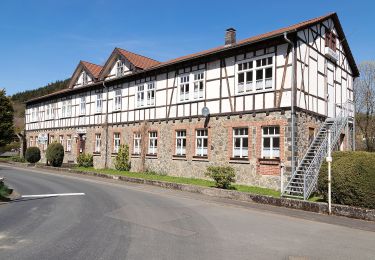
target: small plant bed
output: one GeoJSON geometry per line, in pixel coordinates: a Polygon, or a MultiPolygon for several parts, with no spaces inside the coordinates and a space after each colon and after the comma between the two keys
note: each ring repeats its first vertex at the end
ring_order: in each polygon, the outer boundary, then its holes
{"type": "MultiPolygon", "coordinates": [[[[178,177],[165,175],[161,175],[156,173],[148,173],[150,172],[143,173],[124,171],[120,171],[113,169],[97,169],[90,167],[91,168],[79,167],[74,168],[79,171],[88,172],[93,172],[105,174],[117,175],[143,179],[149,180],[153,180],[169,182],[183,184],[187,184],[200,186],[207,187],[215,187],[215,182],[208,180],[194,178],[178,177]]],[[[235,184],[231,185],[231,190],[236,190],[238,191],[250,193],[275,197],[280,197],[280,192],[275,190],[265,188],[257,187],[235,184]]]]}
{"type": "Polygon", "coordinates": [[[11,191],[4,183],[1,179],[0,181],[0,201],[6,201],[8,196],[10,195],[11,191]]]}

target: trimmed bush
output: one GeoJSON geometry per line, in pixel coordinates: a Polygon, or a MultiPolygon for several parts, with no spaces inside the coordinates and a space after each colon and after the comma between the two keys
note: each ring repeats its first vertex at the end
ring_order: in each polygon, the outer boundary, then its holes
{"type": "Polygon", "coordinates": [[[48,162],[49,163],[54,167],[59,167],[62,165],[64,157],[64,147],[59,143],[56,142],[49,144],[46,151],[46,158],[48,162]]]}
{"type": "MultiPolygon", "coordinates": [[[[341,204],[362,207],[375,209],[375,153],[363,152],[337,152],[333,153],[332,174],[332,203],[341,204]]],[[[327,198],[328,182],[327,184],[328,166],[326,162],[322,165],[317,186],[318,193],[322,195],[327,202],[327,198]]]]}
{"type": "Polygon", "coordinates": [[[211,178],[215,181],[215,185],[217,188],[228,189],[230,188],[231,184],[231,183],[235,182],[235,171],[232,167],[228,166],[209,166],[208,168],[207,166],[207,171],[205,175],[211,178]]]}
{"type": "Polygon", "coordinates": [[[82,153],[84,154],[80,154],[77,158],[77,160],[78,166],[83,167],[93,167],[93,155],[89,154],[88,154],[82,153]]]}
{"type": "Polygon", "coordinates": [[[41,155],[40,150],[38,147],[28,147],[25,154],[25,159],[30,163],[36,163],[41,159],[41,155]]]}
{"type": "Polygon", "coordinates": [[[129,171],[131,167],[131,163],[129,159],[129,146],[127,145],[121,145],[119,149],[119,151],[115,159],[115,168],[116,170],[125,171],[129,171]]]}

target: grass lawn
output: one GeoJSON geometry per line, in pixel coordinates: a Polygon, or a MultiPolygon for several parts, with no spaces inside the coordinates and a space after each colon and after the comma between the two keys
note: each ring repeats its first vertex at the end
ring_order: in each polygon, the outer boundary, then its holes
{"type": "MultiPolygon", "coordinates": [[[[150,180],[156,180],[184,184],[188,184],[206,187],[214,187],[215,183],[214,181],[193,178],[177,177],[164,175],[160,175],[151,173],[142,173],[134,172],[120,171],[113,169],[95,169],[91,167],[90,168],[80,167],[76,167],[75,169],[82,171],[94,172],[115,175],[121,175],[125,176],[150,180]]],[[[257,187],[242,185],[233,184],[233,189],[238,191],[252,193],[262,195],[266,195],[274,197],[280,197],[280,192],[275,190],[265,188],[257,187]]]]}

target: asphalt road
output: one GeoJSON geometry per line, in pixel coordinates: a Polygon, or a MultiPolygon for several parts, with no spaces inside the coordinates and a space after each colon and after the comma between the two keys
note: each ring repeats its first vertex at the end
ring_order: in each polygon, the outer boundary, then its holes
{"type": "Polygon", "coordinates": [[[0,204],[0,259],[171,259],[375,259],[375,223],[327,216],[255,204],[234,202],[211,198],[201,195],[169,190],[151,186],[119,183],[115,181],[67,174],[42,172],[38,169],[30,170],[11,168],[0,165],[0,176],[5,176],[8,183],[21,194],[72,193],[82,192],[87,195],[81,196],[20,199],[7,204],[0,204]]]}

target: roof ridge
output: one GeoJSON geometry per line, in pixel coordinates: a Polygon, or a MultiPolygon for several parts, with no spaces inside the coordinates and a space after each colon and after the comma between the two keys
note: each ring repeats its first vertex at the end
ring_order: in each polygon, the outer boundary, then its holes
{"type": "Polygon", "coordinates": [[[123,49],[119,47],[115,47],[115,49],[116,49],[128,52],[134,55],[135,55],[145,58],[152,60],[156,62],[161,63],[161,62],[152,58],[148,57],[144,55],[139,54],[125,49],[123,49]]]}
{"type": "Polygon", "coordinates": [[[80,62],[85,63],[87,63],[98,66],[103,67],[102,65],[96,64],[88,61],[80,60],[80,62]]]}

